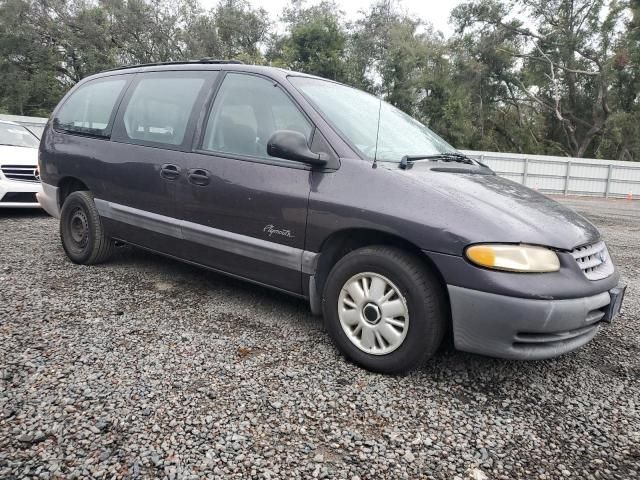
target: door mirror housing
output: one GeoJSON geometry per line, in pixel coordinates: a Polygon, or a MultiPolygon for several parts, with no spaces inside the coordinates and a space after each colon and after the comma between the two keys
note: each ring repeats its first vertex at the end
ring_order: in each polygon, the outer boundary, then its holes
{"type": "Polygon", "coordinates": [[[309,164],[315,166],[326,166],[327,160],[323,154],[313,152],[308,148],[307,140],[303,134],[297,131],[289,130],[279,130],[274,133],[269,140],[267,146],[267,152],[270,156],[309,164]]]}

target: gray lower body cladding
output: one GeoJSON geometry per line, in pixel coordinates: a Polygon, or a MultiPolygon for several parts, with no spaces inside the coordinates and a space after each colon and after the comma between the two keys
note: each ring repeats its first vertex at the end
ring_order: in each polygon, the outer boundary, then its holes
{"type": "Polygon", "coordinates": [[[316,259],[318,254],[281,244],[214,228],[183,220],[153,213],[131,207],[110,202],[96,198],[95,203],[99,213],[103,217],[171,237],[177,240],[184,240],[230,253],[309,274],[314,273],[316,259]]]}
{"type": "Polygon", "coordinates": [[[610,296],[607,291],[589,297],[558,300],[541,300],[512,297],[449,285],[448,290],[451,306],[452,322],[455,347],[459,350],[502,358],[524,360],[535,360],[551,358],[576,349],[589,342],[598,332],[606,308],[610,302],[610,296]]]}
{"type": "Polygon", "coordinates": [[[42,182],[42,190],[35,195],[40,205],[47,213],[55,218],[60,218],[60,209],[58,205],[58,187],[53,186],[49,184],[42,182]]]}

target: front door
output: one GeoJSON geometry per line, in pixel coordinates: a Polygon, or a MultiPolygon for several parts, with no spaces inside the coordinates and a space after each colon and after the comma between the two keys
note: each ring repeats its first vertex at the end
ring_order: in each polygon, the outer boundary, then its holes
{"type": "Polygon", "coordinates": [[[183,237],[186,243],[187,259],[219,270],[295,293],[301,293],[301,273],[305,259],[304,246],[308,200],[310,189],[311,169],[305,164],[270,157],[267,153],[267,141],[276,130],[297,130],[310,139],[313,132],[312,124],[294,103],[285,91],[272,80],[262,76],[233,72],[225,75],[205,124],[196,152],[187,155],[185,175],[178,184],[177,198],[181,211],[183,237]]]}

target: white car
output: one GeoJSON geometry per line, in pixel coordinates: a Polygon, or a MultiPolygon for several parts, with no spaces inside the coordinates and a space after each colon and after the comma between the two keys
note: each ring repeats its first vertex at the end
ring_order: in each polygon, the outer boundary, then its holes
{"type": "Polygon", "coordinates": [[[41,191],[41,183],[37,168],[39,140],[34,134],[19,124],[0,120],[0,208],[41,208],[35,196],[41,191]]]}

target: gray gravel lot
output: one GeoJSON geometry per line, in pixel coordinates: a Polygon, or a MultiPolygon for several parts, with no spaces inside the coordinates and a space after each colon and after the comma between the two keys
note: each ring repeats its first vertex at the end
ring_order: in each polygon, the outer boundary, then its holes
{"type": "Polygon", "coordinates": [[[302,301],[134,249],[120,248],[114,261],[97,267],[76,266],[67,261],[59,242],[56,221],[42,214],[0,210],[0,478],[116,478],[155,477],[182,478],[406,478],[467,479],[638,478],[640,474],[640,328],[640,201],[567,200],[600,228],[629,288],[623,315],[582,350],[553,360],[519,364],[446,350],[414,374],[398,377],[371,374],[342,360],[317,320],[302,301]]]}

